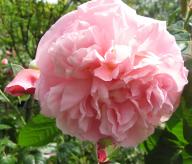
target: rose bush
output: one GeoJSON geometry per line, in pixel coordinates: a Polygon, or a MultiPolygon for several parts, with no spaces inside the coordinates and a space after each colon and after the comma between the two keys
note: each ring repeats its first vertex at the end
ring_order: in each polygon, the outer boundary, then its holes
{"type": "Polygon", "coordinates": [[[93,142],[97,142],[104,138],[108,138],[117,144],[126,147],[136,146],[154,132],[155,127],[168,120],[179,104],[179,100],[184,86],[187,82],[187,71],[184,65],[180,50],[173,36],[167,31],[165,22],[137,15],[135,11],[119,0],[93,0],[78,7],[78,9],[60,18],[45,34],[40,41],[35,59],[40,70],[40,77],[37,82],[36,89],[36,96],[40,103],[42,113],[48,116],[56,118],[57,125],[65,134],[69,134],[77,137],[83,140],[89,140],[93,142]]]}

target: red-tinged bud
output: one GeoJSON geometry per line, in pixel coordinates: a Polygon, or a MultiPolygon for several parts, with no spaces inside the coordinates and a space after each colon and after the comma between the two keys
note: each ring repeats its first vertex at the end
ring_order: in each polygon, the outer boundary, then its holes
{"type": "Polygon", "coordinates": [[[100,149],[99,151],[98,149],[98,159],[99,163],[104,163],[106,161],[107,157],[106,151],[104,149],[100,149]]]}
{"type": "Polygon", "coordinates": [[[107,159],[107,154],[105,150],[106,149],[101,148],[98,144],[97,149],[97,153],[98,163],[101,164],[105,163],[107,159]]]}
{"type": "Polygon", "coordinates": [[[24,69],[20,71],[16,76],[5,88],[5,92],[13,96],[20,96],[24,94],[34,94],[35,90],[35,85],[37,80],[38,80],[40,73],[40,71],[39,70],[29,69],[24,69]]]}

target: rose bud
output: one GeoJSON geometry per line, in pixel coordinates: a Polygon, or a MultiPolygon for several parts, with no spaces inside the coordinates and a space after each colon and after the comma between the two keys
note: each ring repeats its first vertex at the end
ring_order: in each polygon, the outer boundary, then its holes
{"type": "Polygon", "coordinates": [[[8,63],[8,59],[7,58],[3,58],[1,61],[2,65],[7,65],[8,63]]]}
{"type": "Polygon", "coordinates": [[[16,96],[22,96],[24,94],[34,94],[36,86],[36,82],[39,77],[40,73],[39,70],[29,69],[24,69],[20,71],[16,76],[5,88],[5,92],[11,95],[16,96]]]}

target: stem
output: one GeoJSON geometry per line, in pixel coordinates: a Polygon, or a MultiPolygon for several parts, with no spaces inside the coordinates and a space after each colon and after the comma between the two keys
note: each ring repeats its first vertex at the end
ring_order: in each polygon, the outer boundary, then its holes
{"type": "Polygon", "coordinates": [[[32,115],[32,108],[33,100],[33,96],[29,96],[31,97],[26,101],[24,105],[25,113],[25,119],[27,123],[30,119],[32,115]]]}
{"type": "Polygon", "coordinates": [[[181,13],[183,17],[185,17],[187,9],[187,0],[181,0],[179,1],[180,3],[181,13]]]}
{"type": "Polygon", "coordinates": [[[147,151],[148,152],[150,152],[150,150],[148,146],[146,141],[143,142],[145,143],[143,143],[145,148],[147,151]]]}
{"type": "Polygon", "coordinates": [[[15,106],[8,98],[2,91],[0,88],[0,95],[2,95],[2,96],[5,100],[16,112],[19,116],[19,117],[22,122],[24,126],[26,123],[23,117],[20,112],[15,106]]]}
{"type": "Polygon", "coordinates": [[[185,29],[189,32],[191,32],[191,29],[188,28],[188,23],[192,14],[192,10],[188,10],[184,23],[184,29],[185,29]]]}

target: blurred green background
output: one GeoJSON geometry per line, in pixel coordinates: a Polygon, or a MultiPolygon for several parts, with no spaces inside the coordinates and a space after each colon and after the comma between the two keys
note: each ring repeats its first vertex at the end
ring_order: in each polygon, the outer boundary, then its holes
{"type": "MultiPolygon", "coordinates": [[[[28,67],[28,63],[35,57],[36,48],[41,37],[58,18],[67,13],[75,9],[80,4],[87,1],[83,0],[79,1],[75,0],[59,0],[55,2],[47,0],[0,0],[0,60],[7,58],[8,64],[0,64],[0,157],[0,164],[58,164],[92,164],[97,163],[96,158],[95,148],[93,144],[88,142],[82,142],[74,138],[67,135],[63,135],[55,126],[55,120],[50,119],[39,115],[39,105],[31,96],[12,97],[3,93],[4,87],[14,76],[16,72],[20,69],[20,64],[24,67],[28,67]]],[[[192,9],[188,8],[189,0],[125,0],[126,3],[136,10],[139,14],[166,21],[169,30],[176,38],[177,42],[182,50],[186,65],[190,71],[189,76],[189,84],[185,89],[179,109],[174,114],[167,124],[157,128],[156,133],[139,146],[131,149],[119,148],[113,152],[110,152],[110,163],[133,164],[152,164],[156,163],[171,164],[192,164],[192,101],[191,72],[192,64],[191,59],[192,51],[191,53],[192,21],[191,17],[192,9]]]]}

